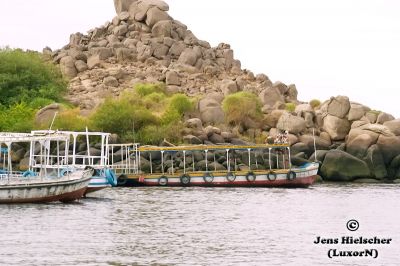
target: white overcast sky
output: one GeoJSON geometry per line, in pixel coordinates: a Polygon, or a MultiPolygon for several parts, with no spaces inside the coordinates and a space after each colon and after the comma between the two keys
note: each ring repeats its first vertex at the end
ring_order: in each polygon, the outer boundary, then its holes
{"type": "MultiPolygon", "coordinates": [[[[230,43],[235,52],[235,57],[242,62],[242,67],[252,70],[255,74],[266,73],[272,81],[281,81],[287,84],[295,83],[298,89],[300,100],[308,101],[314,98],[325,100],[331,96],[346,95],[353,101],[362,103],[372,108],[393,114],[396,118],[400,117],[400,18],[400,1],[394,0],[300,0],[248,0],[244,1],[220,0],[166,0],[170,7],[169,15],[186,24],[198,38],[209,41],[213,47],[221,42],[230,43]]],[[[0,0],[0,45],[41,51],[46,46],[57,49],[68,43],[70,33],[87,31],[112,19],[115,14],[113,0],[0,0]]]]}

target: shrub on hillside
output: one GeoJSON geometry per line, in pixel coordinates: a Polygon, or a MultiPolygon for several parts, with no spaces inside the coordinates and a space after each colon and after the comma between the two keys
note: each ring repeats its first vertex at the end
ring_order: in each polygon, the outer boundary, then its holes
{"type": "Polygon", "coordinates": [[[314,99],[309,102],[310,106],[314,109],[318,108],[321,104],[320,100],[316,99],[314,99]]]}
{"type": "Polygon", "coordinates": [[[54,122],[53,129],[63,130],[78,131],[84,131],[86,127],[87,125],[88,127],[88,119],[80,115],[80,110],[79,108],[75,108],[73,109],[68,109],[58,114],[54,122]]]}
{"type": "Polygon", "coordinates": [[[24,103],[19,103],[13,105],[8,108],[3,107],[0,111],[0,130],[10,132],[30,132],[34,127],[34,109],[28,105],[24,103]]]}
{"type": "Polygon", "coordinates": [[[296,107],[297,106],[293,103],[286,103],[285,106],[285,110],[287,110],[289,112],[294,112],[296,107]]]}
{"type": "Polygon", "coordinates": [[[144,97],[143,98],[143,103],[145,107],[152,110],[153,111],[159,111],[163,106],[166,99],[166,95],[163,93],[158,92],[154,92],[150,94],[149,94],[144,97]]]}
{"type": "Polygon", "coordinates": [[[192,110],[193,108],[192,102],[190,100],[186,95],[182,94],[175,94],[171,97],[170,102],[168,108],[168,109],[172,110],[176,110],[179,114],[183,115],[183,114],[192,110]]]}
{"type": "Polygon", "coordinates": [[[154,115],[148,110],[140,106],[136,106],[131,104],[129,100],[123,99],[113,100],[108,98],[94,113],[90,118],[91,124],[96,130],[107,132],[116,133],[122,135],[132,131],[137,130],[147,125],[154,125],[158,124],[158,118],[154,115]]]}
{"type": "Polygon", "coordinates": [[[128,133],[123,136],[123,140],[126,142],[133,142],[140,143],[144,145],[158,145],[165,139],[170,142],[177,144],[181,143],[181,137],[180,132],[183,127],[181,123],[175,123],[177,124],[159,126],[153,125],[148,125],[143,127],[134,133],[128,133]]]}
{"type": "Polygon", "coordinates": [[[34,98],[43,98],[56,101],[61,99],[61,94],[66,90],[67,84],[63,78],[58,68],[51,64],[45,62],[37,52],[25,52],[21,50],[4,49],[0,51],[0,103],[7,106],[24,101],[29,104],[34,98]]]}
{"type": "Polygon", "coordinates": [[[242,91],[229,95],[223,100],[222,105],[223,110],[228,123],[237,125],[241,124],[248,118],[255,119],[259,119],[262,113],[261,110],[261,101],[256,95],[249,92],[244,92],[242,91]]]}
{"type": "Polygon", "coordinates": [[[141,83],[135,85],[134,89],[138,95],[142,97],[156,92],[157,93],[165,93],[165,84],[161,83],[154,84],[150,83],[143,84],[141,83]]]}

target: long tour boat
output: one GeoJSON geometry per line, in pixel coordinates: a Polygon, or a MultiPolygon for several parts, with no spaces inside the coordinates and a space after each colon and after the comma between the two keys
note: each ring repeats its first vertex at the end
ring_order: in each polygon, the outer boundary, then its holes
{"type": "Polygon", "coordinates": [[[60,143],[68,141],[64,135],[56,134],[47,134],[39,136],[34,136],[33,134],[15,133],[0,133],[0,139],[2,168],[0,171],[0,203],[38,203],[58,201],[65,202],[69,202],[80,199],[84,194],[91,178],[91,170],[83,170],[72,173],[61,171],[67,166],[61,162],[60,157],[54,157],[55,161],[53,167],[47,167],[50,163],[50,149],[57,149],[56,154],[60,155],[60,143]],[[30,167],[28,171],[14,171],[12,164],[12,148],[15,143],[29,143],[31,156],[35,150],[37,154],[29,160],[37,160],[34,166],[30,167]]]}
{"type": "Polygon", "coordinates": [[[290,145],[287,143],[278,143],[275,144],[234,146],[230,145],[202,145],[167,147],[141,146],[136,145],[130,156],[134,167],[129,173],[122,175],[119,179],[120,184],[152,186],[196,186],[219,187],[308,187],[315,182],[319,166],[319,162],[309,162],[297,167],[291,164],[290,145]]]}

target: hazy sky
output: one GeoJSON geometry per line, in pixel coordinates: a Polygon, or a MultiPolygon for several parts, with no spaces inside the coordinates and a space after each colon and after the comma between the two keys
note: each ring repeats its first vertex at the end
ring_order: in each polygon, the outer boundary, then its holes
{"type": "MultiPolygon", "coordinates": [[[[400,0],[337,0],[333,1],[309,0],[248,0],[244,1],[214,0],[166,0],[170,7],[170,15],[186,24],[198,38],[209,41],[213,47],[222,42],[229,43],[235,52],[235,57],[242,62],[242,67],[252,70],[255,74],[266,73],[273,82],[279,80],[287,84],[295,83],[298,89],[300,100],[308,101],[314,98],[325,100],[331,96],[346,95],[353,101],[360,102],[374,109],[385,111],[392,114],[396,117],[400,117],[400,83],[397,78],[400,74],[400,0]]],[[[68,43],[70,33],[87,31],[112,19],[115,14],[112,0],[0,0],[0,46],[9,46],[42,51],[42,47],[49,46],[53,49],[59,48],[68,43]]]]}

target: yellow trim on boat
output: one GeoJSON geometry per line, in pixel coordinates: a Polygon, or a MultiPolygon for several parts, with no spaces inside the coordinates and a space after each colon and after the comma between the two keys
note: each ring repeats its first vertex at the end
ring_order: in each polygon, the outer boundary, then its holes
{"type": "Polygon", "coordinates": [[[195,145],[187,146],[165,147],[143,146],[138,147],[138,151],[144,152],[149,151],[190,151],[203,150],[201,151],[208,150],[223,150],[230,149],[228,150],[247,149],[262,149],[285,148],[289,147],[289,144],[269,144],[267,145],[195,145]]]}
{"type": "MultiPolygon", "coordinates": [[[[157,179],[161,177],[161,176],[165,176],[169,178],[177,178],[181,177],[184,173],[183,172],[179,172],[179,173],[170,174],[166,173],[142,174],[129,174],[126,176],[130,179],[137,179],[141,177],[143,177],[147,179],[157,179]]],[[[275,169],[271,170],[260,170],[238,171],[230,171],[236,175],[246,175],[250,172],[254,173],[255,175],[260,174],[267,174],[272,172],[276,174],[287,174],[289,171],[300,172],[293,169],[292,170],[288,169],[275,169]]],[[[203,177],[206,172],[205,171],[203,172],[186,172],[185,174],[189,175],[192,177],[203,177]]],[[[215,176],[223,176],[227,175],[228,171],[208,171],[208,173],[210,173],[215,176]]]]}

